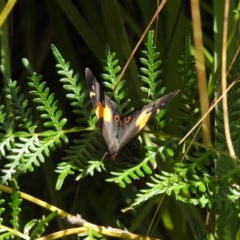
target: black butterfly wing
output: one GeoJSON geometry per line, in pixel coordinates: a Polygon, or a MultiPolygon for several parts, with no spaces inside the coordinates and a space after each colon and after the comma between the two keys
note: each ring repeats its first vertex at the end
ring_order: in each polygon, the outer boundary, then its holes
{"type": "Polygon", "coordinates": [[[118,140],[119,138],[119,150],[134,137],[141,129],[145,127],[148,122],[162,109],[167,106],[168,103],[177,95],[179,91],[175,91],[160,98],[155,101],[145,105],[122,117],[122,126],[121,131],[119,128],[118,140]]]}
{"type": "MultiPolygon", "coordinates": [[[[104,95],[99,84],[94,76],[90,70],[91,69],[86,68],[85,71],[86,80],[89,91],[90,97],[93,105],[95,112],[99,104],[105,105],[104,95]]],[[[96,113],[98,120],[100,115],[101,117],[101,114],[100,109],[97,109],[100,111],[96,112],[96,113]],[[99,113],[99,117],[98,115],[99,113]]]]}
{"type": "Polygon", "coordinates": [[[93,106],[97,117],[98,118],[101,131],[109,150],[109,153],[116,151],[118,144],[116,136],[117,132],[117,127],[114,121],[114,116],[119,116],[120,119],[120,115],[117,111],[115,103],[111,101],[109,97],[105,95],[101,89],[100,85],[90,70],[90,69],[86,68],[85,72],[87,84],[92,103],[93,106]]]}
{"type": "Polygon", "coordinates": [[[134,137],[151,119],[173,99],[179,91],[176,91],[162,97],[151,103],[145,105],[137,109],[129,114],[122,117],[117,111],[115,103],[107,96],[102,92],[100,85],[90,70],[91,69],[86,68],[85,73],[91,99],[96,115],[98,119],[102,134],[108,147],[108,151],[112,159],[114,159],[120,149],[134,137]]]}

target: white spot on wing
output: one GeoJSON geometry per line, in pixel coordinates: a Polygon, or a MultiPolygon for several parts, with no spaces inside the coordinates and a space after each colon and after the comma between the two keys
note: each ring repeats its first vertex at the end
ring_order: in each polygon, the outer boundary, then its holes
{"type": "Polygon", "coordinates": [[[164,103],[161,103],[160,107],[164,107],[166,104],[166,102],[162,102],[164,103]]]}
{"type": "Polygon", "coordinates": [[[154,106],[150,107],[147,111],[147,113],[151,112],[154,106]]]}

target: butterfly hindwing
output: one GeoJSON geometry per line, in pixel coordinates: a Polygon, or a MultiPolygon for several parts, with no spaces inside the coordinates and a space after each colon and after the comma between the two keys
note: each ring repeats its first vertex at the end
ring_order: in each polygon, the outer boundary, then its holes
{"type": "Polygon", "coordinates": [[[175,91],[160,98],[155,101],[138,108],[130,113],[126,115],[122,116],[118,113],[115,103],[107,96],[102,92],[100,85],[97,81],[93,74],[91,73],[90,69],[86,68],[85,73],[91,99],[96,115],[99,121],[100,128],[108,148],[108,152],[111,156],[112,159],[114,159],[120,149],[134,137],[151,119],[173,99],[179,91],[175,91]]]}
{"type": "Polygon", "coordinates": [[[158,99],[155,101],[138,108],[132,112],[122,117],[123,121],[122,120],[123,123],[121,135],[119,140],[120,144],[120,149],[127,143],[143,128],[144,128],[149,121],[154,118],[157,113],[162,109],[175,97],[178,92],[179,91],[175,91],[158,99]],[[125,119],[129,119],[129,120],[125,125],[124,123],[126,122],[125,119]]]}

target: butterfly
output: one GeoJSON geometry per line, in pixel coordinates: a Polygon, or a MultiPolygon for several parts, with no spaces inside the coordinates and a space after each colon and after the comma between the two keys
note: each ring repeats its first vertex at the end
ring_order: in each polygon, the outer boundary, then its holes
{"type": "Polygon", "coordinates": [[[102,92],[100,85],[88,67],[85,71],[86,80],[89,91],[90,96],[96,115],[98,119],[100,128],[103,136],[108,148],[108,152],[112,159],[116,159],[115,158],[124,145],[128,143],[157,113],[162,109],[178,94],[179,90],[166,95],[152,102],[138,108],[131,112],[127,114],[122,116],[117,110],[116,104],[107,96],[102,92]]]}

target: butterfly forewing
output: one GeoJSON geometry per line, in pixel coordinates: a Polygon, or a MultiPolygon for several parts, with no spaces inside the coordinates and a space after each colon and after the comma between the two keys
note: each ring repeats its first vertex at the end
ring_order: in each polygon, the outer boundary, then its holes
{"type": "Polygon", "coordinates": [[[87,84],[88,87],[90,92],[89,92],[92,103],[95,110],[96,115],[99,121],[99,125],[103,136],[106,143],[108,147],[108,151],[112,153],[113,152],[117,151],[118,147],[116,133],[117,135],[117,125],[114,119],[117,116],[121,117],[119,113],[117,111],[115,103],[111,100],[108,96],[104,95],[99,84],[94,76],[91,72],[90,69],[86,68],[85,72],[87,84]]]}

